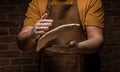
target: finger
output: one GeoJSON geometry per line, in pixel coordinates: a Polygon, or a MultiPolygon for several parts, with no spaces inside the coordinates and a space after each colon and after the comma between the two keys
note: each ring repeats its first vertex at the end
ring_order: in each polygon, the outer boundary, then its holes
{"type": "Polygon", "coordinates": [[[48,31],[49,29],[49,27],[36,27],[36,31],[41,31],[39,30],[48,31]]]}
{"type": "Polygon", "coordinates": [[[54,21],[51,19],[41,19],[36,22],[38,23],[52,23],[54,21]]]}
{"type": "Polygon", "coordinates": [[[35,26],[40,26],[51,27],[52,25],[52,23],[36,23],[35,26]]]}
{"type": "Polygon", "coordinates": [[[71,46],[76,46],[77,42],[74,40],[72,41],[70,41],[69,44],[71,46]]]}
{"type": "Polygon", "coordinates": [[[41,19],[46,19],[48,15],[46,12],[42,17],[41,15],[41,19]]]}
{"type": "Polygon", "coordinates": [[[42,35],[46,32],[42,31],[35,31],[34,34],[38,35],[42,35]]]}

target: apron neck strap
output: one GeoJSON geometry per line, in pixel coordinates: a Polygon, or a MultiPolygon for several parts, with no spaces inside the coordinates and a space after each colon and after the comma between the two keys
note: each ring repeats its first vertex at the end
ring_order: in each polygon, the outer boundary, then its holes
{"type": "MultiPolygon", "coordinates": [[[[50,16],[51,4],[52,0],[48,0],[47,3],[47,4],[46,8],[45,13],[48,13],[48,17],[46,18],[50,18],[49,14],[50,16]]],[[[77,0],[72,0],[72,4],[75,4],[73,5],[77,4],[77,0]]]]}
{"type": "Polygon", "coordinates": [[[47,18],[50,18],[49,14],[50,16],[51,4],[52,0],[48,0],[47,3],[46,9],[45,12],[46,14],[47,12],[48,16],[47,18]]]}
{"type": "Polygon", "coordinates": [[[77,4],[77,0],[72,0],[72,4],[77,4]]]}

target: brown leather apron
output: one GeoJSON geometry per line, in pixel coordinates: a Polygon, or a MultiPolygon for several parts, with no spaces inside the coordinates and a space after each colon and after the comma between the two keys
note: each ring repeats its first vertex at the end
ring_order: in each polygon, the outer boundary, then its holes
{"type": "Polygon", "coordinates": [[[77,0],[71,0],[73,1],[72,4],[55,4],[51,5],[50,12],[49,14],[50,18],[54,20],[53,25],[51,29],[52,29],[58,26],[65,24],[73,23],[77,23],[81,25],[81,26],[75,29],[70,32],[68,32],[65,34],[59,37],[54,40],[52,46],[47,47],[42,49],[40,52],[40,72],[83,72],[84,60],[84,56],[78,53],[73,52],[72,50],[67,53],[67,51],[63,52],[64,53],[59,52],[59,51],[58,49],[58,53],[53,50],[57,47],[58,47],[62,49],[63,48],[70,48],[68,47],[60,47],[63,46],[67,45],[71,40],[77,40],[75,41],[80,42],[86,39],[85,35],[84,35],[80,19],[79,16],[80,18],[78,11],[77,4],[77,0]],[[58,44],[60,46],[57,46],[58,44]],[[56,46],[54,46],[55,44],[56,46]]]}

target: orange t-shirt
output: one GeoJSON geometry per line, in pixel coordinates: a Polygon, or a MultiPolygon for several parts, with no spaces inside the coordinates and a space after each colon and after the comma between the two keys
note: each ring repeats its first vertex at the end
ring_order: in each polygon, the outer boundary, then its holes
{"type": "MultiPolygon", "coordinates": [[[[104,18],[104,11],[103,9],[101,0],[77,0],[79,15],[80,13],[80,19],[82,23],[83,27],[83,28],[87,25],[97,26],[103,28],[104,28],[104,22],[103,24],[104,18]]],[[[24,21],[24,26],[29,26],[27,25],[32,26],[36,23],[36,21],[40,19],[40,18],[44,13],[46,8],[47,2],[47,0],[32,0],[32,2],[30,3],[26,13],[26,17],[24,21]]],[[[57,0],[53,0],[53,3],[67,3],[65,4],[71,3],[72,0],[66,0],[66,2],[59,1],[57,0]]]]}

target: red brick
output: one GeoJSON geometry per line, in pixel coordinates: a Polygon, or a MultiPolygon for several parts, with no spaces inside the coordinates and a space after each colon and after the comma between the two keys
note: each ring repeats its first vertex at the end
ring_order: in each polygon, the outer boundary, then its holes
{"type": "Polygon", "coordinates": [[[103,2],[104,9],[110,9],[111,7],[111,2],[103,2]]]}
{"type": "Polygon", "coordinates": [[[106,15],[105,20],[105,26],[107,26],[107,24],[111,22],[110,18],[111,20],[111,17],[107,17],[106,15]]]}
{"type": "Polygon", "coordinates": [[[7,65],[9,65],[9,59],[0,59],[0,66],[7,65]]]}
{"type": "Polygon", "coordinates": [[[120,49],[119,51],[120,47],[118,46],[114,46],[112,49],[113,56],[117,56],[120,57],[120,53],[119,55],[120,51],[120,49]]]}
{"type": "Polygon", "coordinates": [[[11,64],[14,65],[22,65],[33,64],[33,58],[15,58],[11,60],[11,64]]]}
{"type": "Polygon", "coordinates": [[[107,67],[109,68],[104,68],[100,71],[103,72],[115,72],[111,70],[113,69],[111,68],[107,67]]]}
{"type": "Polygon", "coordinates": [[[23,72],[39,72],[38,69],[38,65],[26,65],[28,66],[23,66],[23,72]]]}
{"type": "Polygon", "coordinates": [[[9,34],[9,30],[4,28],[5,29],[0,29],[0,36],[4,35],[8,35],[9,34]]]}
{"type": "MultiPolygon", "coordinates": [[[[112,3],[120,0],[104,0],[107,1],[108,1],[112,3]]],[[[103,1],[103,2],[104,2],[105,1],[103,1]]]]}
{"type": "Polygon", "coordinates": [[[114,31],[116,32],[112,31],[115,33],[109,34],[105,37],[105,45],[110,46],[119,46],[120,44],[120,37],[119,39],[120,32],[118,31],[114,31]]]}
{"type": "MultiPolygon", "coordinates": [[[[119,36],[120,36],[120,32],[118,31],[118,27],[116,27],[116,29],[114,31],[112,30],[111,33],[107,33],[105,34],[105,39],[106,41],[112,41],[111,43],[116,40],[116,42],[120,40],[119,36]],[[112,40],[113,40],[113,41],[112,40]]],[[[110,30],[109,30],[110,28],[108,30],[110,31],[110,30]]]]}
{"type": "Polygon", "coordinates": [[[24,13],[26,10],[27,6],[23,5],[19,5],[21,6],[0,6],[0,13],[7,13],[5,14],[10,13],[16,13],[14,14],[19,13],[24,13]]]}
{"type": "Polygon", "coordinates": [[[115,1],[117,2],[111,3],[112,8],[120,8],[120,1],[115,1]]]}
{"type": "Polygon", "coordinates": [[[9,43],[16,42],[16,36],[4,36],[0,37],[0,43],[9,43]]]}
{"type": "MultiPolygon", "coordinates": [[[[112,17],[111,22],[111,23],[120,23],[120,17],[112,17]]],[[[120,24],[116,24],[118,25],[120,24]]]]}
{"type": "Polygon", "coordinates": [[[8,3],[13,5],[17,5],[20,4],[20,5],[25,3],[25,1],[23,0],[18,0],[20,1],[16,0],[8,0],[8,3]]]}
{"type": "Polygon", "coordinates": [[[10,28],[9,30],[9,34],[12,35],[18,35],[19,31],[20,33],[20,28],[10,28]]]}
{"type": "Polygon", "coordinates": [[[120,16],[120,9],[114,9],[110,10],[105,10],[105,15],[108,16],[120,16]]]}
{"type": "Polygon", "coordinates": [[[27,51],[29,52],[23,51],[22,54],[23,57],[37,57],[38,56],[36,52],[37,51],[27,51]]]}
{"type": "Polygon", "coordinates": [[[9,58],[20,57],[21,55],[20,51],[3,51],[1,52],[0,53],[0,58],[9,58]]]}
{"type": "Polygon", "coordinates": [[[24,21],[20,21],[20,28],[22,28],[24,23],[22,22],[24,21]]]}
{"type": "Polygon", "coordinates": [[[0,13],[8,13],[9,11],[9,7],[5,5],[6,6],[0,6],[0,13]]]}
{"type": "Polygon", "coordinates": [[[38,64],[39,62],[39,57],[35,57],[34,60],[34,64],[38,64]]]}
{"type": "Polygon", "coordinates": [[[108,54],[112,53],[112,47],[110,46],[103,46],[103,47],[101,51],[102,54],[108,54]]]}
{"type": "Polygon", "coordinates": [[[102,63],[108,66],[111,65],[112,61],[112,53],[107,53],[109,54],[102,54],[101,59],[102,59],[102,63]]]}
{"type": "Polygon", "coordinates": [[[113,62],[113,64],[114,68],[119,67],[120,67],[120,49],[119,51],[120,47],[118,46],[119,47],[115,46],[117,47],[114,46],[112,50],[113,52],[112,51],[113,56],[112,54],[113,58],[112,56],[113,60],[112,58],[113,62]]]}
{"type": "Polygon", "coordinates": [[[120,72],[120,68],[114,68],[113,67],[112,72],[120,72]]]}
{"type": "Polygon", "coordinates": [[[8,19],[11,20],[23,20],[25,16],[23,13],[18,13],[20,14],[8,14],[8,19]]]}
{"type": "Polygon", "coordinates": [[[14,51],[15,50],[20,50],[17,43],[15,41],[14,43],[10,43],[10,50],[14,51]]]}
{"type": "Polygon", "coordinates": [[[119,46],[120,45],[119,41],[120,43],[120,40],[115,41],[117,40],[112,41],[114,40],[106,40],[104,45],[107,46],[113,46],[111,47],[115,46],[119,46]]]}
{"type": "Polygon", "coordinates": [[[19,27],[19,22],[15,21],[0,21],[0,28],[8,28],[19,27]]]}
{"type": "MultiPolygon", "coordinates": [[[[113,34],[115,33],[105,33],[104,37],[105,35],[105,39],[112,39],[113,38],[113,34]]],[[[108,31],[110,30],[108,29],[107,29],[108,31]]]]}
{"type": "Polygon", "coordinates": [[[0,15],[0,20],[8,20],[8,14],[3,14],[5,13],[1,14],[0,15]]]}
{"type": "Polygon", "coordinates": [[[0,0],[0,5],[7,5],[8,3],[8,1],[6,0],[2,0],[1,2],[0,0]]]}
{"type": "Polygon", "coordinates": [[[22,67],[18,66],[2,66],[4,67],[0,67],[1,72],[22,72],[22,67]]]}
{"type": "MultiPolygon", "coordinates": [[[[120,68],[120,60],[116,59],[114,59],[113,62],[112,67],[115,68],[120,68]]],[[[119,57],[119,59],[120,59],[120,58],[119,57]]]]}
{"type": "Polygon", "coordinates": [[[106,27],[106,30],[110,32],[111,31],[115,32],[114,33],[115,35],[115,33],[119,34],[118,33],[114,31],[119,31],[120,27],[120,25],[110,25],[106,27]]]}
{"type": "Polygon", "coordinates": [[[9,48],[9,44],[0,44],[0,50],[4,51],[2,50],[8,50],[9,48]]]}

